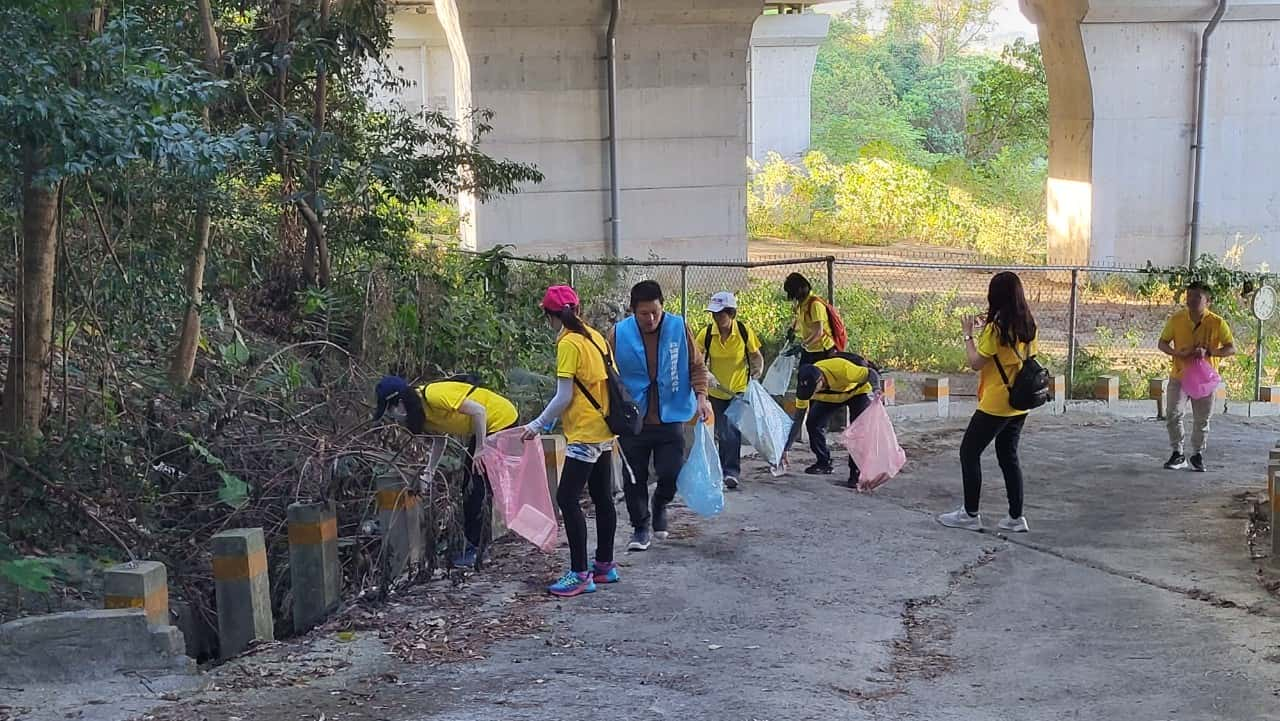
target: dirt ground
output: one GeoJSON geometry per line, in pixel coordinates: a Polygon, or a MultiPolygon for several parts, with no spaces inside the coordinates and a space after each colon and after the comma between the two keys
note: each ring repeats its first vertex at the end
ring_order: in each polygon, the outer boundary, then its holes
{"type": "MultiPolygon", "coordinates": [[[[1011,538],[944,529],[932,516],[957,504],[960,493],[956,459],[962,421],[901,421],[898,433],[911,461],[902,475],[872,495],[860,495],[824,478],[795,475],[773,479],[755,462],[719,517],[707,521],[680,511],[673,538],[646,553],[621,555],[623,582],[578,599],[551,602],[539,592],[555,564],[518,544],[505,545],[497,568],[451,585],[441,581],[382,610],[336,622],[304,639],[281,644],[205,674],[206,691],[150,695],[125,684],[93,699],[93,687],[79,689],[76,702],[52,700],[16,718],[313,721],[426,721],[679,718],[769,721],[804,719],[1280,719],[1280,604],[1258,580],[1267,561],[1250,559],[1246,493],[1263,489],[1266,452],[1280,434],[1280,422],[1227,418],[1216,421],[1208,474],[1163,471],[1164,431],[1156,422],[1076,415],[1032,418],[1023,441],[1030,534],[1011,538]],[[476,608],[470,628],[450,629],[476,608]]],[[[989,526],[1003,515],[1004,492],[991,458],[983,508],[989,526]]]]}

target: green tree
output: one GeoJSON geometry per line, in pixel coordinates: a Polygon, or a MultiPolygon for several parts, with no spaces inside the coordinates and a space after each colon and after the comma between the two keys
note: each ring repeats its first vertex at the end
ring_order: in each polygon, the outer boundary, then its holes
{"type": "Polygon", "coordinates": [[[974,43],[983,39],[994,26],[992,15],[998,0],[920,0],[919,28],[931,51],[932,61],[937,64],[941,64],[970,47],[974,43]]]}
{"type": "Polygon", "coordinates": [[[94,0],[20,0],[0,9],[0,144],[6,167],[16,168],[21,189],[21,266],[17,276],[18,311],[14,315],[8,370],[0,412],[0,432],[21,438],[38,436],[43,415],[45,379],[52,337],[54,276],[63,188],[69,180],[138,163],[150,163],[158,167],[212,167],[236,151],[241,138],[212,135],[203,129],[198,109],[209,102],[223,85],[203,72],[189,56],[168,46],[135,14],[108,15],[106,6],[94,0]]]}
{"type": "Polygon", "coordinates": [[[902,105],[907,116],[915,127],[921,132],[925,149],[934,154],[961,156],[965,153],[968,118],[972,103],[971,85],[996,61],[982,56],[955,56],[940,64],[927,66],[922,69],[909,92],[902,99],[902,105]]]}
{"type": "Polygon", "coordinates": [[[1019,39],[1004,49],[1000,62],[992,65],[980,74],[973,86],[974,108],[969,118],[968,156],[977,160],[987,160],[1009,145],[1027,145],[1047,153],[1048,129],[1048,94],[1047,79],[1039,45],[1019,39]]]}
{"type": "Polygon", "coordinates": [[[924,133],[914,126],[900,101],[898,88],[886,70],[900,70],[901,66],[890,48],[843,19],[835,18],[828,39],[819,50],[813,82],[813,147],[839,162],[850,162],[858,157],[862,148],[872,142],[888,143],[923,161],[920,155],[924,133]]]}

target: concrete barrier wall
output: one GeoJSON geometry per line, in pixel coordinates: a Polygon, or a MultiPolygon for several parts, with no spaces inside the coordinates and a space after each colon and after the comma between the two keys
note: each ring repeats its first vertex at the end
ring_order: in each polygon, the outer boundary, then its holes
{"type": "Polygon", "coordinates": [[[10,685],[78,682],[108,677],[130,671],[165,673],[194,673],[194,662],[185,655],[183,637],[176,627],[151,625],[143,608],[91,610],[28,617],[0,625],[0,685],[10,685]]]}

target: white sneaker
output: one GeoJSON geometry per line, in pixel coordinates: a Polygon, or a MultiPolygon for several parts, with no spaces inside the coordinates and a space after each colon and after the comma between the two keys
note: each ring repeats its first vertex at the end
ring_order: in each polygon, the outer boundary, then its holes
{"type": "Polygon", "coordinates": [[[965,509],[962,507],[953,511],[937,516],[938,522],[947,527],[975,531],[982,531],[981,515],[970,516],[965,509]]]}
{"type": "Polygon", "coordinates": [[[669,531],[653,531],[653,537],[655,540],[664,541],[669,538],[669,531]]]}
{"type": "Polygon", "coordinates": [[[1016,519],[1007,516],[997,524],[999,529],[1003,531],[1015,533],[1024,533],[1029,532],[1029,526],[1024,516],[1016,519]]]}

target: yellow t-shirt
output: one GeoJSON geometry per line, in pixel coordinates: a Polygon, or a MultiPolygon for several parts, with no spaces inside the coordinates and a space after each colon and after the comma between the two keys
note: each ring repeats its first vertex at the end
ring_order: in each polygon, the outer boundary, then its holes
{"type": "Polygon", "coordinates": [[[992,360],[980,370],[978,394],[978,410],[992,416],[1007,417],[1023,415],[1029,412],[1015,409],[1009,403],[1009,388],[1005,383],[996,364],[1000,362],[1011,384],[1022,366],[1022,359],[1034,355],[1038,352],[1038,343],[1035,339],[1029,344],[1021,344],[1017,352],[1002,343],[997,325],[988,323],[983,329],[978,339],[977,346],[979,354],[992,360]]]}
{"type": "Polygon", "coordinates": [[[825,303],[812,294],[797,306],[796,315],[793,326],[797,338],[802,340],[809,335],[809,330],[815,323],[821,325],[823,333],[814,344],[804,346],[804,350],[808,352],[821,352],[834,348],[835,344],[833,339],[829,316],[825,303]]]}
{"type": "Polygon", "coordinates": [[[814,394],[811,400],[829,403],[845,403],[855,396],[869,394],[873,390],[869,382],[869,369],[846,359],[836,357],[818,361],[814,364],[822,373],[827,384],[827,389],[814,394]]]}
{"type": "MultiPolygon", "coordinates": [[[[1160,341],[1172,343],[1175,350],[1184,350],[1200,346],[1215,351],[1227,345],[1234,345],[1234,339],[1230,327],[1222,317],[1207,310],[1199,325],[1195,324],[1190,315],[1190,311],[1184,308],[1169,318],[1160,337],[1160,341]]],[[[1171,379],[1181,380],[1185,367],[1185,360],[1174,357],[1172,361],[1171,379]]],[[[1207,359],[1216,370],[1219,365],[1221,358],[1211,357],[1207,359]]]]}
{"type": "Polygon", "coordinates": [[[709,389],[709,396],[724,400],[730,400],[738,393],[744,392],[748,386],[749,372],[748,354],[760,352],[761,344],[754,330],[743,324],[747,334],[744,348],[744,340],[736,320],[727,340],[723,339],[714,323],[708,326],[696,336],[702,348],[707,348],[707,333],[711,335],[707,361],[710,372],[714,375],[720,386],[709,389]]]}
{"type": "Polygon", "coordinates": [[[558,378],[577,378],[601,407],[596,409],[575,382],[571,404],[560,419],[567,443],[602,443],[616,437],[609,429],[605,419],[609,406],[607,383],[607,373],[601,350],[608,352],[607,342],[599,332],[588,327],[588,332],[596,345],[579,333],[563,330],[557,341],[557,356],[556,373],[558,378]]]}
{"type": "Polygon", "coordinates": [[[503,396],[482,387],[474,387],[469,383],[457,381],[438,381],[419,387],[418,392],[423,398],[425,410],[425,424],[428,432],[468,436],[472,434],[472,418],[459,410],[465,400],[471,400],[486,408],[486,432],[493,433],[510,427],[518,421],[518,412],[514,404],[503,396]]]}

